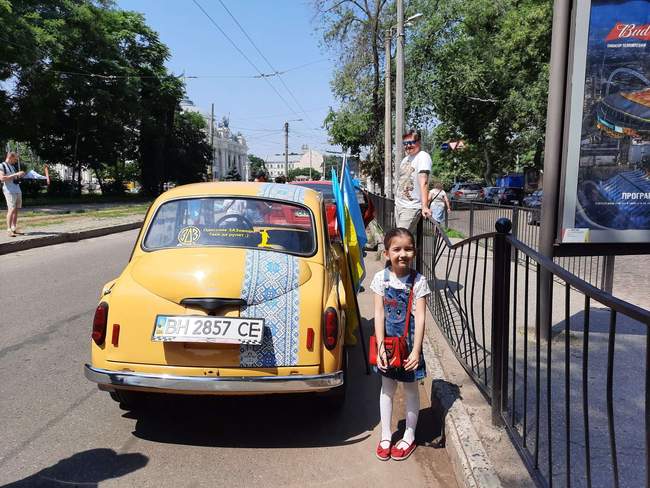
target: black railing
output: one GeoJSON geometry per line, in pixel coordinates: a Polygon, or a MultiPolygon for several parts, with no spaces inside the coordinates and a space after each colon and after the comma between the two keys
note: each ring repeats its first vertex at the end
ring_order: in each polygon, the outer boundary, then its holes
{"type": "MultiPolygon", "coordinates": [[[[650,312],[623,301],[593,286],[520,240],[508,219],[500,218],[496,231],[479,233],[452,243],[441,226],[426,220],[418,228],[418,270],[426,276],[433,292],[428,299],[428,306],[437,324],[459,361],[491,404],[493,422],[504,426],[538,486],[597,487],[650,487],[648,469],[650,465],[650,334],[650,312]],[[540,303],[541,270],[551,273],[549,303],[540,303]],[[550,309],[546,323],[541,323],[541,309],[544,305],[550,309]]],[[[392,222],[390,216],[382,215],[385,223],[392,222]]]]}
{"type": "MultiPolygon", "coordinates": [[[[512,224],[512,235],[518,240],[534,250],[538,250],[540,222],[542,217],[539,209],[516,206],[511,206],[477,202],[469,202],[462,205],[456,205],[449,218],[449,225],[466,236],[487,233],[494,231],[494,223],[501,218],[508,218],[512,224]]],[[[606,276],[606,260],[599,256],[581,256],[579,257],[555,257],[555,262],[572,273],[597,287],[604,288],[607,283],[611,283],[606,276]]]]}
{"type": "Polygon", "coordinates": [[[374,194],[368,194],[375,208],[375,218],[383,230],[388,230],[395,226],[394,207],[394,201],[374,194]]]}

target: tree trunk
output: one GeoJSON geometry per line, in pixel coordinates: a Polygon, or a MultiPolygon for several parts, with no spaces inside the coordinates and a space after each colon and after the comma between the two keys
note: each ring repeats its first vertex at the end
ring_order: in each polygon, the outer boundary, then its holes
{"type": "Polygon", "coordinates": [[[490,185],[492,185],[492,163],[487,146],[484,142],[483,148],[485,163],[484,180],[490,185]]]}

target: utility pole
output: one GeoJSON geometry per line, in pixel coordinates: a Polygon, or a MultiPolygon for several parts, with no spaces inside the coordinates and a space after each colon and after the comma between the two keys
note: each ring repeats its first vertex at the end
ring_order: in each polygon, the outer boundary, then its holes
{"type": "Polygon", "coordinates": [[[384,147],[384,194],[387,198],[392,199],[393,195],[392,152],[392,122],[391,91],[391,44],[392,30],[387,28],[385,36],[385,114],[384,147]]]}
{"type": "MultiPolygon", "coordinates": [[[[561,166],[562,162],[564,103],[564,92],[566,84],[570,21],[571,2],[563,0],[555,0],[553,14],[552,38],[550,64],[549,89],[546,129],[543,186],[544,194],[541,213],[544,217],[541,222],[539,236],[539,253],[553,260],[554,244],[557,223],[558,191],[560,183],[561,166]]],[[[551,332],[552,313],[551,309],[552,277],[551,273],[542,269],[540,275],[539,301],[541,317],[541,335],[543,339],[550,340],[551,332]]]]}
{"type": "Polygon", "coordinates": [[[288,155],[289,157],[288,145],[289,123],[285,122],[284,126],[285,132],[285,177],[288,182],[288,155]]]}
{"type": "Polygon", "coordinates": [[[403,0],[396,0],[397,10],[397,35],[396,58],[396,100],[395,109],[396,113],[395,118],[395,164],[397,165],[401,163],[404,153],[402,143],[402,136],[404,132],[404,36],[404,23],[403,0]]]}
{"type": "Polygon", "coordinates": [[[210,132],[210,136],[211,158],[211,170],[210,172],[212,176],[212,180],[215,181],[215,170],[214,172],[215,164],[214,135],[214,103],[212,103],[211,106],[210,132]]]}

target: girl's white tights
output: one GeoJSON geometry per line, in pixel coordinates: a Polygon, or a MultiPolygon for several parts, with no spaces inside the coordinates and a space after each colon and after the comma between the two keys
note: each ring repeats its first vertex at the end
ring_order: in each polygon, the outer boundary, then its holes
{"type": "MultiPolygon", "coordinates": [[[[415,440],[415,430],[417,423],[420,403],[419,398],[418,381],[413,382],[402,382],[404,389],[406,400],[406,427],[403,439],[410,444],[415,440]]],[[[391,439],[392,435],[391,425],[393,398],[397,388],[398,381],[382,376],[382,386],[380,396],[380,412],[382,431],[381,440],[391,439]]]]}

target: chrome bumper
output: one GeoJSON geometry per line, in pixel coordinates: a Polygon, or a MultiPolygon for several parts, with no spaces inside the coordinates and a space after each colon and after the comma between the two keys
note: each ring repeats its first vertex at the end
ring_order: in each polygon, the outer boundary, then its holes
{"type": "Polygon", "coordinates": [[[319,375],[263,376],[239,377],[207,377],[163,375],[107,370],[95,368],[87,363],[84,368],[85,377],[89,380],[108,387],[120,387],[158,391],[175,391],[205,393],[283,393],[321,391],[327,390],[343,385],[343,371],[319,375]]]}

